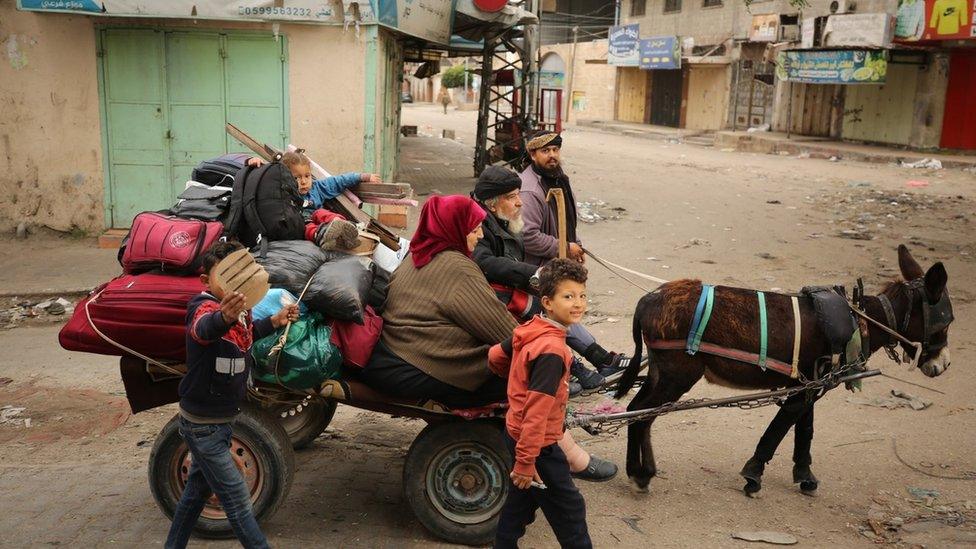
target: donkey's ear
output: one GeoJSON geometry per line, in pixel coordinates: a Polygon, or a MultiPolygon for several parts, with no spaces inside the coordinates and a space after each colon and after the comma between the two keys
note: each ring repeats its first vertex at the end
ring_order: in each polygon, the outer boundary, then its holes
{"type": "Polygon", "coordinates": [[[937,302],[942,298],[947,282],[947,272],[942,262],[937,262],[931,267],[925,275],[925,288],[930,301],[937,302]]]}
{"type": "Polygon", "coordinates": [[[903,277],[905,281],[910,281],[924,276],[924,272],[921,267],[911,254],[906,246],[902,244],[898,248],[898,252],[899,266],[903,277]]]}

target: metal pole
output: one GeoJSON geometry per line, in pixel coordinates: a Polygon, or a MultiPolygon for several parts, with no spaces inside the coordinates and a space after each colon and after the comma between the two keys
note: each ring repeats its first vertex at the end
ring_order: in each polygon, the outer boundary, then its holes
{"type": "Polygon", "coordinates": [[[792,123],[792,114],[793,92],[793,82],[789,81],[788,92],[789,95],[787,109],[788,107],[787,120],[787,139],[791,139],[792,123]]]}
{"type": "MultiPolygon", "coordinates": [[[[788,387],[788,388],[717,399],[699,399],[683,402],[669,403],[653,408],[616,413],[587,415],[575,418],[571,417],[567,419],[566,426],[571,427],[624,419],[643,418],[670,412],[715,407],[763,398],[771,398],[790,394],[798,387],[788,387]],[[665,410],[658,413],[653,413],[659,409],[665,410]]],[[[837,384],[843,383],[880,375],[881,371],[877,369],[873,369],[845,376],[837,379],[837,384]]]]}
{"type": "MultiPolygon", "coordinates": [[[[571,99],[575,72],[575,67],[577,51],[578,36],[579,26],[574,26],[572,30],[573,36],[571,59],[569,70],[567,91],[571,99]]],[[[565,113],[562,120],[568,120],[571,100],[566,102],[565,107],[565,113]]],[[[562,110],[559,111],[561,114],[562,110]]]]}
{"type": "MultiPolygon", "coordinates": [[[[540,30],[537,25],[526,25],[524,29],[525,53],[526,57],[525,76],[527,80],[524,84],[525,96],[522,101],[526,127],[534,128],[536,120],[536,100],[538,96],[538,62],[540,30]]],[[[529,9],[538,19],[540,14],[540,0],[529,0],[529,9]]]]}
{"type": "Polygon", "coordinates": [[[733,96],[733,121],[732,128],[733,134],[737,129],[737,115],[739,103],[739,93],[740,77],[742,69],[742,63],[741,58],[736,64],[735,86],[733,96]]]}
{"type": "Polygon", "coordinates": [[[468,103],[469,93],[468,80],[469,76],[468,71],[468,59],[466,56],[464,59],[464,88],[463,86],[464,94],[464,103],[468,103]]]}

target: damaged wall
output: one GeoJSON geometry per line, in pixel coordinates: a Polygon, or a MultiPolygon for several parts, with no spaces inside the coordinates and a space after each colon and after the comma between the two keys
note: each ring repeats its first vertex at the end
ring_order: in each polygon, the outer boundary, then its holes
{"type": "MultiPolygon", "coordinates": [[[[62,231],[79,230],[95,233],[104,229],[105,170],[103,159],[96,49],[96,29],[111,26],[218,30],[244,29],[274,32],[272,24],[263,23],[89,17],[16,11],[14,2],[1,2],[0,7],[0,42],[3,58],[0,64],[0,108],[3,114],[0,120],[0,230],[9,231],[21,221],[62,231]]],[[[334,173],[364,170],[364,161],[366,56],[368,28],[289,24],[281,24],[277,31],[288,37],[288,107],[291,142],[306,149],[312,158],[334,173]]]]}
{"type": "Polygon", "coordinates": [[[92,232],[103,225],[103,171],[101,151],[98,86],[96,76],[95,35],[89,18],[78,16],[43,17],[15,10],[13,2],[1,2],[0,7],[0,43],[3,47],[0,70],[0,164],[0,230],[9,230],[21,222],[42,225],[61,231],[76,229],[92,232]]]}

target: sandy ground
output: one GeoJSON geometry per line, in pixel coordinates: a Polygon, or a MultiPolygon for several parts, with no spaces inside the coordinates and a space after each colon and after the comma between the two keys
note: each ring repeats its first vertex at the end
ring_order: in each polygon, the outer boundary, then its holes
{"type": "MultiPolygon", "coordinates": [[[[760,498],[744,498],[738,473],[776,409],[691,411],[659,418],[653,432],[659,470],[648,494],[633,494],[623,474],[605,484],[580,484],[587,502],[590,528],[596,546],[659,547],[746,547],[731,532],[767,530],[792,534],[803,547],[894,545],[948,547],[976,544],[976,429],[973,321],[976,276],[975,175],[960,171],[924,171],[888,166],[736,153],[570,128],[564,135],[563,156],[579,200],[609,219],[580,225],[583,243],[608,260],[663,278],[693,277],[714,283],[788,292],[813,284],[848,284],[863,275],[869,293],[897,274],[896,245],[906,243],[924,267],[944,261],[957,319],[949,332],[953,366],[934,380],[876,355],[870,365],[945,393],[937,393],[877,376],[865,382],[862,395],[833,391],[818,404],[813,469],[822,481],[818,497],[802,496],[790,482],[790,435],[768,468],[760,498]],[[926,410],[867,406],[859,402],[886,398],[896,388],[933,401],[926,410]],[[908,488],[932,489],[939,495],[925,499],[908,488]],[[926,181],[925,187],[906,186],[909,180],[926,181]]],[[[137,546],[160,544],[169,525],[148,494],[145,469],[153,436],[173,414],[171,406],[128,417],[115,359],[64,352],[55,342],[58,325],[21,327],[0,332],[0,376],[13,379],[0,387],[0,405],[24,406],[33,426],[0,424],[1,545],[13,547],[50,545],[137,546]]],[[[289,500],[264,527],[275,546],[440,546],[409,513],[401,492],[400,465],[421,424],[341,407],[331,432],[297,455],[298,468],[289,500]]],[[[642,291],[592,264],[588,324],[607,348],[630,351],[630,315],[642,291]]],[[[456,129],[460,141],[403,142],[403,158],[451,159],[469,165],[475,114],[451,111],[446,117],[429,104],[406,107],[403,122],[419,124],[421,134],[438,135],[443,128],[456,129]]],[[[626,442],[622,436],[576,434],[586,449],[623,465],[626,442]]],[[[542,519],[530,528],[523,547],[553,547],[556,541],[542,519]]],[[[438,179],[441,192],[469,192],[470,173],[459,171],[457,179],[438,179]]],[[[723,397],[736,392],[701,382],[688,397],[723,397]]],[[[432,190],[420,171],[405,163],[404,170],[422,198],[432,190]]],[[[232,547],[235,543],[196,541],[199,547],[232,547]]]]}

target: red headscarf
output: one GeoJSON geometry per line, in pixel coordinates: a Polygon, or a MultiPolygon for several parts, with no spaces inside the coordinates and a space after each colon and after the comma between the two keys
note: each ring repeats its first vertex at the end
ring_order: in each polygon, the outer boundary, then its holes
{"type": "Polygon", "coordinates": [[[413,263],[419,269],[426,265],[438,254],[446,250],[453,250],[471,256],[467,243],[467,237],[486,217],[485,211],[471,198],[459,195],[444,196],[436,195],[429,198],[422,208],[417,229],[410,243],[410,252],[413,257],[413,263]]]}

